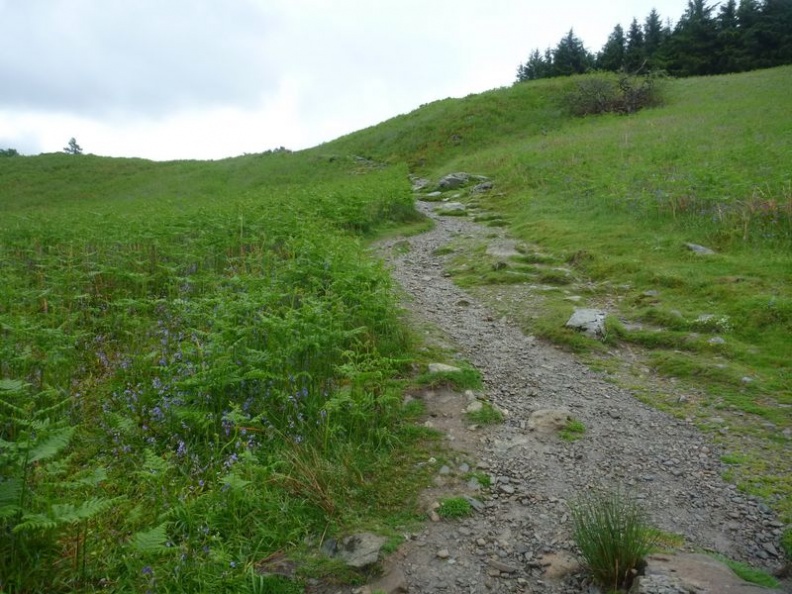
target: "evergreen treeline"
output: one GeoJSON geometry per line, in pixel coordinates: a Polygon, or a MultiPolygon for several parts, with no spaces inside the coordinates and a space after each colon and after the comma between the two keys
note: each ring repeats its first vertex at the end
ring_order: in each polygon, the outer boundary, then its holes
{"type": "Polygon", "coordinates": [[[687,8],[675,26],[668,22],[664,23],[656,10],[652,10],[641,25],[635,18],[626,31],[621,25],[616,25],[602,49],[596,54],[589,53],[572,29],[554,48],[548,48],[543,54],[536,48],[530,55],[526,63],[519,66],[516,80],[521,81],[578,74],[594,69],[635,73],[653,71],[664,71],[673,76],[693,76],[745,71],[792,63],[792,0],[728,0],[718,5],[709,5],[707,0],[689,0],[687,8]]]}

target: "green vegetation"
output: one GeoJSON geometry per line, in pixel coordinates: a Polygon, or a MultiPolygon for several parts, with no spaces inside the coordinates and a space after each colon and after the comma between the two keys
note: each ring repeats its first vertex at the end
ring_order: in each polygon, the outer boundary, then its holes
{"type": "Polygon", "coordinates": [[[632,579],[632,570],[639,568],[643,560],[655,545],[654,538],[655,532],[648,526],[645,513],[636,502],[619,492],[609,492],[603,491],[586,495],[570,506],[574,527],[574,539],[592,576],[601,586],[614,590],[622,588],[629,589],[632,579]]]}
{"type": "Polygon", "coordinates": [[[362,168],[356,161],[276,154],[210,163],[163,163],[55,155],[5,160],[0,169],[3,191],[0,251],[4,279],[0,292],[0,410],[0,587],[4,592],[143,591],[155,587],[173,591],[266,591],[269,586],[253,572],[254,563],[282,549],[374,519],[385,534],[416,518],[411,502],[424,478],[414,467],[422,434],[413,430],[400,395],[411,365],[412,338],[401,321],[388,273],[366,255],[362,240],[384,225],[403,225],[415,217],[404,167],[362,168]],[[299,173],[303,184],[286,184],[287,172],[299,173]]]}
{"type": "Polygon", "coordinates": [[[164,163],[60,154],[0,159],[0,402],[0,588],[7,592],[146,591],[260,591],[272,587],[255,576],[256,562],[281,549],[308,561],[321,538],[362,524],[392,535],[415,519],[414,494],[427,477],[415,465],[428,431],[413,424],[420,407],[402,405],[402,388],[420,383],[478,390],[482,381],[475,370],[410,377],[421,358],[399,313],[387,271],[365,250],[372,237],[426,227],[414,212],[407,171],[435,179],[451,171],[470,171],[492,177],[495,189],[478,197],[481,218],[505,225],[526,250],[503,266],[459,248],[450,257],[454,278],[475,289],[520,290],[532,305],[507,312],[527,330],[586,354],[595,365],[619,372],[622,347],[634,353],[636,373],[672,376],[697,396],[684,406],[660,391],[643,393],[647,401],[698,420],[739,457],[729,458],[731,479],[792,518],[792,468],[784,429],[792,428],[789,351],[792,322],[792,177],[792,119],[785,107],[792,88],[792,67],[736,75],[666,81],[666,105],[631,115],[571,118],[563,103],[579,79],[547,79],[431,105],[309,151],[279,151],[208,163],[184,161],[164,163]],[[608,337],[595,342],[562,326],[577,303],[608,308],[608,337]],[[688,242],[712,248],[716,253],[705,257],[687,249],[688,242]]]}
{"type": "Polygon", "coordinates": [[[713,5],[705,0],[689,0],[685,12],[677,18],[675,26],[665,25],[659,13],[653,8],[642,24],[634,17],[626,33],[621,23],[616,25],[603,48],[596,55],[588,52],[571,29],[554,48],[548,48],[542,55],[537,48],[532,51],[527,61],[518,67],[517,80],[523,81],[580,74],[595,69],[617,72],[665,71],[675,76],[697,76],[740,72],[792,63],[792,5],[774,0],[755,0],[743,1],[731,0],[713,5]]]}
{"type": "Polygon", "coordinates": [[[491,404],[486,402],[485,401],[479,409],[466,413],[466,417],[469,422],[481,425],[501,424],[504,420],[504,416],[502,412],[491,404]]]}
{"type": "Polygon", "coordinates": [[[567,441],[572,442],[582,438],[586,430],[585,425],[580,420],[569,418],[564,428],[560,430],[559,435],[561,438],[567,441]]]}
{"type": "MultiPolygon", "coordinates": [[[[582,78],[543,79],[462,99],[440,101],[330,144],[341,151],[359,149],[377,160],[409,163],[416,174],[433,179],[454,170],[486,175],[495,181],[495,191],[477,197],[485,218],[496,217],[509,222],[509,234],[527,247],[523,256],[496,270],[483,245],[463,249],[461,240],[452,243],[449,271],[459,283],[475,290],[497,284],[499,294],[519,296],[514,302],[530,301],[530,307],[510,307],[506,299],[490,304],[519,322],[527,332],[587,355],[594,365],[614,370],[617,382],[627,372],[618,351],[624,346],[640,358],[634,372],[677,378],[685,388],[702,393],[693,406],[683,407],[660,388],[645,397],[648,402],[703,422],[713,416],[729,417],[729,431],[714,435],[727,449],[748,448],[745,462],[731,469],[732,480],[748,491],[764,497],[787,518],[792,518],[792,462],[784,452],[788,442],[782,431],[792,428],[789,351],[792,316],[792,181],[787,164],[792,160],[792,119],[783,107],[792,87],[792,66],[735,75],[664,81],[665,105],[624,117],[609,115],[579,119],[567,115],[563,99],[582,78]],[[605,306],[610,315],[604,344],[563,327],[575,307],[605,306]],[[709,247],[717,253],[703,257],[685,246],[690,243],[709,247]]],[[[487,299],[494,291],[477,293],[487,299]]]]}
{"type": "Polygon", "coordinates": [[[452,497],[443,499],[440,501],[440,505],[437,509],[437,512],[440,517],[448,519],[455,519],[465,517],[472,514],[473,509],[469,501],[463,497],[452,497]]]}

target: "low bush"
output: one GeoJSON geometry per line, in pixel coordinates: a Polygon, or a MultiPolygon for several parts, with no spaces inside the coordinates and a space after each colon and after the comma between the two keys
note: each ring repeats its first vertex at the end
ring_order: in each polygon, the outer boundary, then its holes
{"type": "Polygon", "coordinates": [[[576,116],[598,115],[607,113],[628,114],[634,113],[644,108],[662,105],[662,99],[657,76],[632,76],[624,75],[616,76],[599,73],[577,79],[574,89],[566,94],[564,102],[569,111],[576,116]]]}

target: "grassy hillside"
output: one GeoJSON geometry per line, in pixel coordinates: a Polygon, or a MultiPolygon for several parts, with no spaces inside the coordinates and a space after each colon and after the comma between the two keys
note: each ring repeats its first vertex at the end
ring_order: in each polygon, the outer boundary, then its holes
{"type": "Polygon", "coordinates": [[[6,159],[1,162],[0,297],[0,590],[7,592],[109,591],[142,592],[155,587],[181,592],[260,591],[287,586],[265,583],[252,572],[253,564],[281,549],[296,547],[305,540],[368,521],[394,536],[411,515],[410,502],[423,475],[412,470],[413,443],[423,434],[404,421],[415,412],[401,407],[405,373],[412,363],[410,333],[401,322],[387,273],[367,256],[360,239],[375,230],[416,220],[404,168],[377,169],[355,160],[278,154],[207,163],[166,163],[60,155],[6,159]]]}
{"type": "Polygon", "coordinates": [[[615,372],[623,360],[621,346],[641,355],[634,370],[647,401],[717,430],[708,419],[727,415],[729,430],[714,434],[728,451],[732,477],[750,491],[766,496],[788,514],[792,514],[792,467],[788,456],[792,423],[792,139],[792,114],[787,106],[792,89],[792,67],[734,75],[666,81],[661,88],[666,104],[627,117],[612,115],[574,119],[565,113],[563,99],[581,79],[536,81],[457,100],[444,100],[319,148],[324,151],[358,151],[375,159],[409,163],[414,172],[434,179],[453,170],[488,175],[495,181],[495,191],[466,201],[489,212],[479,217],[510,228],[510,233],[528,246],[522,262],[495,274],[481,247],[458,248],[453,271],[459,283],[476,286],[524,281],[556,287],[532,297],[530,309],[506,312],[520,320],[527,330],[578,351],[593,353],[592,365],[615,372]],[[562,327],[574,307],[567,297],[580,296],[579,306],[605,307],[610,313],[608,343],[602,348],[562,327]],[[693,395],[683,404],[662,389],[666,380],[681,381],[693,395]],[[689,242],[715,249],[715,256],[702,257],[685,248],[689,242]]]}
{"type": "MultiPolygon", "coordinates": [[[[647,400],[706,425],[714,415],[728,418],[729,431],[715,434],[727,446],[734,479],[792,515],[792,464],[789,460],[792,310],[792,115],[786,107],[792,87],[792,67],[732,76],[666,82],[667,105],[626,117],[571,118],[563,108],[563,96],[577,85],[575,79],[527,83],[457,100],[444,100],[308,151],[247,156],[215,162],[168,162],[65,155],[0,158],[0,475],[0,590],[15,591],[264,591],[285,584],[259,584],[253,566],[277,550],[310,550],[322,535],[372,525],[396,538],[411,519],[410,499],[423,478],[414,466],[415,442],[426,435],[408,422],[416,410],[400,405],[415,355],[410,333],[400,318],[387,273],[364,250],[369,237],[415,220],[407,172],[432,177],[460,169],[493,177],[496,189],[485,196],[462,196],[525,243],[521,280],[550,285],[519,318],[525,329],[587,354],[593,364],[616,373],[624,346],[639,351],[659,389],[645,391],[647,400]],[[589,306],[608,306],[610,330],[604,346],[563,329],[573,293],[589,306]],[[697,395],[680,404],[661,387],[673,377],[697,395]],[[718,253],[703,259],[684,248],[686,241],[706,245],[718,253]]],[[[471,245],[456,251],[453,274],[472,289],[505,281],[471,245]]]]}

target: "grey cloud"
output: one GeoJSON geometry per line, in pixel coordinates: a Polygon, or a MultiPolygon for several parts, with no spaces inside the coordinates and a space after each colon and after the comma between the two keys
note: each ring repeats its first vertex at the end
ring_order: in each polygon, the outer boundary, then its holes
{"type": "Polygon", "coordinates": [[[112,0],[28,0],[21,2],[0,0],[0,36],[4,41],[4,50],[0,55],[0,107],[57,111],[83,115],[130,112],[150,116],[160,116],[177,109],[227,105],[254,105],[268,90],[267,72],[276,59],[264,51],[266,37],[276,25],[274,17],[246,2],[222,2],[210,0],[156,0],[116,2],[112,0]]]}

